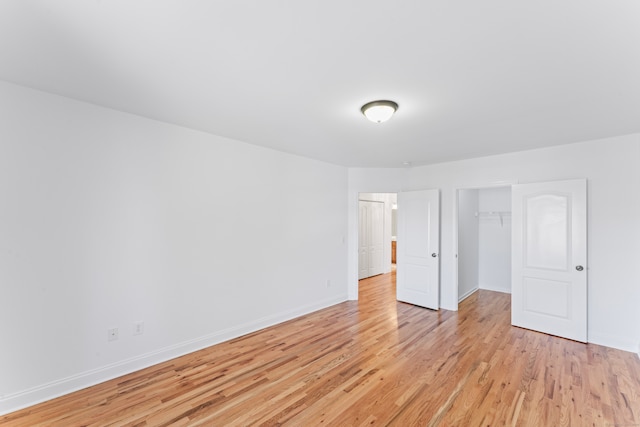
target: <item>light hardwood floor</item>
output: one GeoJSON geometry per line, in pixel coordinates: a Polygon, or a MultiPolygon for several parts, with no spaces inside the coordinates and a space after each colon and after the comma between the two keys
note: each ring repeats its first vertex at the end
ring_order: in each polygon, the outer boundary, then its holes
{"type": "Polygon", "coordinates": [[[587,345],[510,326],[510,295],[479,290],[461,304],[458,312],[432,311],[395,301],[394,277],[389,274],[360,281],[360,302],[348,302],[227,342],[0,418],[2,426],[148,426],[233,426],[266,425],[315,426],[319,425],[348,426],[392,425],[397,426],[640,426],[640,362],[637,355],[594,345],[587,345]]]}

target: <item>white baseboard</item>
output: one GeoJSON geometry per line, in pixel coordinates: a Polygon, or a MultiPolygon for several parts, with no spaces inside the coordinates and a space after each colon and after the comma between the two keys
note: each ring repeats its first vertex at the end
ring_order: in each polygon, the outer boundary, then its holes
{"type": "Polygon", "coordinates": [[[511,294],[511,289],[507,288],[491,286],[491,285],[480,284],[479,287],[480,289],[498,292],[507,293],[511,294]]]}
{"type": "Polygon", "coordinates": [[[476,288],[471,289],[461,296],[460,296],[458,301],[459,303],[470,296],[474,293],[480,289],[478,287],[474,287],[476,288]]]}
{"type": "Polygon", "coordinates": [[[636,342],[628,339],[604,334],[600,334],[596,332],[589,331],[588,336],[588,342],[594,344],[600,345],[613,348],[638,354],[640,357],[640,345],[636,342]]]}
{"type": "Polygon", "coordinates": [[[209,334],[205,336],[173,345],[68,377],[47,383],[16,393],[0,396],[0,415],[4,415],[39,403],[95,385],[172,359],[268,327],[338,304],[347,300],[347,294],[341,297],[328,299],[301,307],[261,318],[244,324],[209,334]]]}

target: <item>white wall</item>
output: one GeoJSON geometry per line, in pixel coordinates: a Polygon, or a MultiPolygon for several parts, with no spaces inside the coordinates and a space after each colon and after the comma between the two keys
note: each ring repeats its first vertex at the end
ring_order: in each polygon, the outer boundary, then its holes
{"type": "Polygon", "coordinates": [[[511,293],[511,215],[505,214],[511,212],[511,187],[496,187],[479,189],[478,209],[480,213],[478,219],[478,233],[479,239],[478,252],[479,260],[478,267],[479,287],[483,289],[511,293]],[[498,214],[482,215],[488,212],[500,212],[504,213],[501,218],[498,214]]]}
{"type": "Polygon", "coordinates": [[[58,395],[345,300],[347,296],[347,169],[7,84],[0,83],[0,350],[0,414],[58,395]],[[118,327],[120,340],[107,343],[107,329],[118,327]],[[145,321],[144,335],[132,336],[135,321],[145,321]]]}
{"type": "Polygon", "coordinates": [[[479,288],[479,221],[476,215],[479,209],[479,191],[476,189],[464,189],[458,191],[458,301],[461,301],[479,288]]]}
{"type": "MultiPolygon", "coordinates": [[[[626,136],[514,153],[393,171],[382,169],[349,169],[349,239],[353,234],[355,194],[359,191],[375,191],[396,192],[404,190],[441,188],[441,306],[447,309],[457,309],[458,290],[456,284],[454,219],[456,190],[460,188],[478,188],[505,184],[535,182],[579,178],[588,178],[588,217],[589,285],[588,330],[590,342],[637,352],[640,347],[640,271],[637,267],[640,245],[640,136],[636,134],[626,136]]],[[[353,259],[358,255],[349,244],[349,297],[357,296],[357,264],[353,259]]]]}

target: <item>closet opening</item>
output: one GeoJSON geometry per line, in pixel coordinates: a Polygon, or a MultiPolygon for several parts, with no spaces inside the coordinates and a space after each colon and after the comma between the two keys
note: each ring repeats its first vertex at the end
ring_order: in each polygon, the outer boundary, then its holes
{"type": "Polygon", "coordinates": [[[467,189],[458,189],[457,194],[457,220],[458,224],[457,243],[457,264],[458,302],[462,301],[480,289],[507,293],[511,293],[511,186],[496,187],[467,189]]]}

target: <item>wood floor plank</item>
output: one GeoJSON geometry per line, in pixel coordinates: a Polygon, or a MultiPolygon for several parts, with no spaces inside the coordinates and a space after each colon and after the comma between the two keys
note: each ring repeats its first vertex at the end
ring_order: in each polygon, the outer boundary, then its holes
{"type": "Polygon", "coordinates": [[[510,326],[510,295],[480,290],[461,303],[458,312],[429,310],[395,301],[395,273],[361,280],[359,301],[349,301],[185,356],[1,417],[2,426],[196,426],[385,426],[640,426],[640,362],[637,355],[595,345],[588,345],[510,326]]]}

